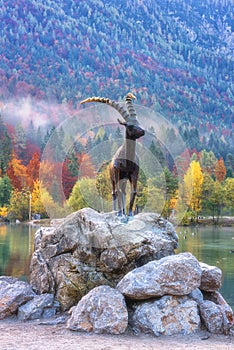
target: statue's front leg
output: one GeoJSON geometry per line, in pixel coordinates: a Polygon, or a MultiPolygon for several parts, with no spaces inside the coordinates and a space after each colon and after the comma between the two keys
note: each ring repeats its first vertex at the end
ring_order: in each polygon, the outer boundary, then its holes
{"type": "Polygon", "coordinates": [[[115,193],[112,192],[112,201],[113,207],[113,211],[116,211],[117,209],[117,196],[118,198],[117,192],[113,192],[115,193]]]}
{"type": "Polygon", "coordinates": [[[131,193],[129,206],[129,210],[128,214],[129,216],[133,216],[133,207],[135,200],[135,199],[137,192],[137,183],[138,182],[135,181],[131,182],[131,193]]]}

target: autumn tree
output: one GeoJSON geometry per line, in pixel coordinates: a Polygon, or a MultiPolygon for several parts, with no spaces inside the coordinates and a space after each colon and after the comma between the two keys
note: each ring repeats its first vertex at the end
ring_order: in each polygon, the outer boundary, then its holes
{"type": "Polygon", "coordinates": [[[221,158],[216,162],[215,167],[214,174],[216,179],[220,182],[223,182],[225,180],[226,174],[226,168],[224,163],[223,158],[221,158]]]}
{"type": "Polygon", "coordinates": [[[8,217],[12,220],[13,219],[17,219],[21,221],[23,221],[28,220],[29,216],[30,193],[27,188],[23,188],[22,190],[15,189],[12,195],[10,200],[9,211],[8,217]]]}
{"type": "Polygon", "coordinates": [[[183,198],[189,209],[196,213],[196,217],[197,217],[202,208],[201,204],[202,198],[202,189],[203,179],[204,179],[200,164],[196,161],[192,161],[189,168],[184,176],[184,180],[183,193],[184,198],[183,198]]]}
{"type": "Polygon", "coordinates": [[[43,188],[39,180],[38,179],[34,181],[32,193],[32,199],[31,203],[32,207],[32,213],[37,213],[41,215],[41,217],[47,217],[47,214],[45,208],[43,204],[42,197],[43,199],[43,192],[45,198],[45,188],[43,188]]]}
{"type": "Polygon", "coordinates": [[[7,170],[7,174],[11,181],[13,188],[19,191],[20,191],[24,188],[28,187],[29,181],[28,182],[27,168],[22,164],[21,160],[17,158],[15,154],[13,154],[7,170]]]}
{"type": "Polygon", "coordinates": [[[32,190],[34,186],[34,182],[38,179],[39,179],[40,160],[39,154],[37,151],[36,153],[34,153],[32,158],[27,166],[26,170],[28,177],[28,184],[30,189],[32,190]]]}

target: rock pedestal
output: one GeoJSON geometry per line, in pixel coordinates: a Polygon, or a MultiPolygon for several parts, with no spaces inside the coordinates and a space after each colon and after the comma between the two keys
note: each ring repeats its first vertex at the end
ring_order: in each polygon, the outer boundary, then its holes
{"type": "Polygon", "coordinates": [[[38,230],[35,237],[35,251],[32,258],[31,267],[31,284],[36,293],[53,293],[65,311],[74,305],[93,288],[102,285],[107,285],[114,287],[124,275],[136,267],[141,266],[152,260],[156,260],[174,253],[178,240],[174,227],[170,223],[154,213],[140,213],[126,223],[122,223],[115,213],[100,214],[88,207],[70,215],[58,223],[58,226],[38,230]]]}

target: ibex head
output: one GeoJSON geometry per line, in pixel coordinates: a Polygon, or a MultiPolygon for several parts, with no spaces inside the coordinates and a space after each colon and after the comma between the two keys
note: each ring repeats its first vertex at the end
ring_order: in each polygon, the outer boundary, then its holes
{"type": "Polygon", "coordinates": [[[107,104],[116,109],[120,114],[124,120],[124,121],[119,120],[118,118],[118,122],[126,127],[126,137],[130,139],[134,140],[143,136],[145,133],[144,129],[142,129],[139,125],[139,124],[135,110],[133,105],[132,100],[137,98],[130,92],[126,95],[125,99],[126,101],[127,110],[119,103],[110,99],[101,97],[90,97],[80,102],[82,104],[88,102],[99,102],[107,104]]]}

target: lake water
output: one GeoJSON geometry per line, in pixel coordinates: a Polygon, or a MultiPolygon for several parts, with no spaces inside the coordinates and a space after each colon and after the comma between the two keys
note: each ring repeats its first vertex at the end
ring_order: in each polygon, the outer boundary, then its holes
{"type": "MultiPolygon", "coordinates": [[[[223,272],[223,284],[220,291],[234,311],[234,253],[230,253],[234,248],[234,228],[228,227],[221,228],[211,227],[198,228],[177,228],[177,232],[179,237],[179,249],[175,252],[191,252],[197,259],[210,265],[218,266],[223,272]]],[[[17,277],[23,280],[28,280],[30,271],[29,270],[31,256],[34,246],[34,234],[39,227],[30,226],[22,224],[10,224],[12,225],[0,226],[0,275],[7,275],[17,277]]]]}
{"type": "Polygon", "coordinates": [[[186,228],[177,228],[177,233],[179,237],[179,249],[175,252],[191,252],[198,260],[211,265],[219,267],[223,273],[223,283],[220,291],[221,293],[234,311],[234,253],[230,252],[234,249],[234,228],[230,227],[212,227],[186,228]]]}

